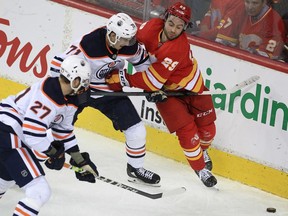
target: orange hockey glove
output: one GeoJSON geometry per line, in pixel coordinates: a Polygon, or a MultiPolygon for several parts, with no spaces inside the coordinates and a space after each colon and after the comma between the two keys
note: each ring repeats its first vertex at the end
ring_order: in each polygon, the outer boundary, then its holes
{"type": "Polygon", "coordinates": [[[116,70],[112,70],[106,77],[106,82],[111,90],[116,91],[122,91],[122,89],[125,85],[126,86],[130,87],[128,75],[126,72],[126,69],[121,70],[115,69],[116,70]]]}

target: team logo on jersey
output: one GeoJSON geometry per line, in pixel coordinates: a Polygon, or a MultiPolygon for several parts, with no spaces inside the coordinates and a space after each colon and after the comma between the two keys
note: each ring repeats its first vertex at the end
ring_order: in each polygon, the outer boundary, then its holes
{"type": "Polygon", "coordinates": [[[117,54],[113,54],[112,57],[113,61],[114,60],[117,58],[117,54]]]}
{"type": "Polygon", "coordinates": [[[117,61],[113,61],[103,65],[95,74],[96,78],[98,79],[102,79],[106,77],[109,72],[113,69],[114,69],[117,64],[121,63],[121,60],[115,60],[117,61]]]}
{"type": "Polygon", "coordinates": [[[57,115],[56,115],[53,121],[53,122],[50,123],[54,125],[55,124],[59,124],[64,120],[64,116],[61,114],[57,115]]]}
{"type": "Polygon", "coordinates": [[[27,177],[28,175],[28,171],[27,170],[23,170],[22,169],[21,174],[23,177],[27,177]]]}
{"type": "Polygon", "coordinates": [[[196,133],[193,138],[191,140],[192,145],[196,145],[194,146],[198,145],[199,141],[199,137],[196,133]]]}

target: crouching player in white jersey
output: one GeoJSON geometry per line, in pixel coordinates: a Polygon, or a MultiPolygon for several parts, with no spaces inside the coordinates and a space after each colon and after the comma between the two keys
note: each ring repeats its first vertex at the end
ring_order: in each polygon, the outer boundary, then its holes
{"type": "MultiPolygon", "coordinates": [[[[92,70],[91,82],[90,87],[91,93],[98,91],[112,91],[106,83],[105,78],[112,70],[123,68],[125,60],[133,64],[136,70],[142,70],[147,68],[150,63],[148,56],[144,47],[139,44],[135,39],[137,28],[133,20],[127,15],[123,13],[119,13],[114,15],[108,20],[107,25],[97,29],[85,35],[80,39],[71,44],[69,48],[62,54],[54,57],[51,68],[51,75],[56,77],[59,73],[59,66],[64,59],[68,56],[74,54],[82,57],[90,63],[92,70]]],[[[112,121],[114,128],[123,132],[126,139],[126,153],[128,157],[127,170],[127,174],[133,182],[139,182],[155,186],[160,182],[160,176],[153,172],[143,168],[144,164],[144,159],[146,151],[146,129],[134,106],[128,97],[108,96],[99,96],[91,95],[87,103],[79,105],[78,114],[82,111],[85,106],[89,106],[99,110],[112,121]]],[[[75,122],[78,117],[76,115],[75,122]]]]}
{"type": "Polygon", "coordinates": [[[45,153],[49,158],[45,163],[48,168],[59,170],[62,168],[65,161],[65,152],[71,155],[70,163],[82,167],[87,171],[81,174],[75,176],[80,180],[91,182],[95,182],[95,178],[98,174],[96,166],[90,161],[88,153],[80,153],[75,136],[73,133],[73,118],[74,114],[77,110],[75,104],[76,95],[88,88],[90,80],[91,70],[88,62],[76,56],[70,56],[61,64],[60,78],[53,78],[49,77],[44,80],[33,85],[14,96],[10,96],[2,100],[0,104],[0,199],[8,189],[16,183],[21,188],[25,191],[25,197],[19,201],[14,210],[13,216],[31,216],[38,215],[40,209],[48,200],[51,193],[50,188],[44,176],[45,174],[38,160],[32,151],[36,151],[41,153],[45,153]],[[50,140],[47,136],[47,129],[52,129],[54,141],[50,142],[50,140]]]}

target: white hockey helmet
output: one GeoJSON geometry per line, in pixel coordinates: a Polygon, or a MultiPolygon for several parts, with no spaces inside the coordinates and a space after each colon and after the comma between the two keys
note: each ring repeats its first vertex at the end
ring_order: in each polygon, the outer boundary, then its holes
{"type": "Polygon", "coordinates": [[[109,19],[106,26],[107,27],[108,39],[111,44],[114,45],[120,40],[120,38],[130,39],[130,45],[134,45],[131,42],[133,41],[135,44],[135,36],[137,31],[137,27],[135,23],[130,16],[124,13],[118,13],[109,18],[109,19]],[[112,42],[109,37],[109,36],[111,32],[113,32],[116,34],[116,38],[115,42],[112,42]]]}
{"type": "Polygon", "coordinates": [[[74,90],[75,95],[82,86],[82,89],[87,89],[89,86],[90,82],[91,70],[90,65],[87,61],[80,57],[75,55],[71,55],[64,59],[64,60],[61,65],[61,68],[60,73],[70,81],[71,88],[74,90]],[[72,82],[77,78],[80,78],[80,85],[76,88],[72,86],[72,82]]]}

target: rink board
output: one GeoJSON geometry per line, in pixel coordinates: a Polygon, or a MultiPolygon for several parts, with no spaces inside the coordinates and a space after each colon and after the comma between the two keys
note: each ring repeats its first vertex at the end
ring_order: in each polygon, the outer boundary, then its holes
{"type": "MultiPolygon", "coordinates": [[[[213,171],[216,174],[260,189],[285,198],[288,198],[288,191],[286,186],[288,181],[288,174],[261,164],[221,151],[211,147],[209,153],[213,161],[214,166],[213,171]]],[[[147,127],[147,150],[155,153],[164,157],[169,158],[188,165],[188,164],[181,149],[176,136],[167,133],[148,126],[147,127]]],[[[89,130],[101,135],[124,142],[124,138],[123,133],[114,130],[112,124],[104,115],[97,111],[87,107],[79,116],[79,119],[76,124],[76,126],[89,130]]],[[[0,98],[4,98],[10,94],[14,94],[26,87],[26,86],[6,79],[0,78],[0,86],[2,86],[0,93],[0,98]]],[[[79,145],[86,145],[79,140],[79,145]]],[[[97,140],[95,140],[95,145],[97,144],[97,140]]],[[[191,172],[192,176],[195,172],[191,172]]]]}
{"type": "MultiPolygon", "coordinates": [[[[211,48],[211,43],[201,44],[196,40],[192,40],[191,45],[194,55],[197,59],[207,86],[211,89],[225,89],[253,75],[258,75],[262,77],[257,84],[243,90],[240,95],[221,96],[216,100],[217,124],[217,134],[213,143],[210,153],[214,163],[214,172],[219,175],[250,185],[288,199],[288,144],[287,121],[288,117],[287,98],[288,84],[287,67],[282,67],[280,62],[273,62],[274,66],[268,65],[269,61],[262,61],[262,66],[259,58],[254,57],[254,63],[244,59],[240,54],[236,56],[226,55],[211,48]],[[276,106],[282,108],[275,113],[276,106]]],[[[0,13],[0,77],[0,98],[17,92],[25,86],[16,83],[30,85],[48,75],[49,63],[53,56],[65,50],[71,41],[96,28],[105,25],[109,12],[102,10],[100,15],[98,8],[97,16],[91,8],[85,12],[80,8],[76,9],[46,0],[11,0],[1,2],[0,13]]],[[[165,157],[187,164],[182,151],[175,136],[164,132],[165,127],[160,119],[146,118],[147,110],[157,112],[155,104],[149,104],[144,98],[136,97],[132,101],[147,126],[147,149],[165,157]],[[141,108],[145,103],[145,111],[141,108]]],[[[101,114],[88,108],[80,116],[77,125],[105,136],[124,141],[123,134],[114,130],[110,122],[101,114]]],[[[79,7],[85,5],[81,3],[79,7]]],[[[195,174],[191,170],[191,175],[195,174]]]]}

